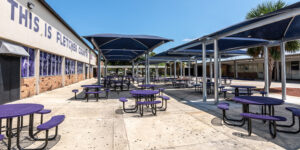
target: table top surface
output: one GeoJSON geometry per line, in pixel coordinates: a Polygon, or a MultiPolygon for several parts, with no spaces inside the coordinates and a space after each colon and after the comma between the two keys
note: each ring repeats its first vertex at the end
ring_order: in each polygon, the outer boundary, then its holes
{"type": "Polygon", "coordinates": [[[152,95],[157,94],[160,92],[156,90],[132,90],[131,92],[130,90],[130,94],[141,95],[152,95]]]}
{"type": "Polygon", "coordinates": [[[31,114],[38,112],[44,108],[44,106],[40,104],[34,104],[29,103],[25,104],[12,104],[0,105],[0,119],[7,118],[11,118],[16,117],[23,116],[31,114]]]}
{"type": "Polygon", "coordinates": [[[103,85],[81,85],[81,87],[92,88],[96,88],[103,87],[103,85]]]}
{"type": "Polygon", "coordinates": [[[238,88],[256,88],[256,86],[252,86],[238,85],[232,85],[229,87],[238,88]]]}
{"type": "Polygon", "coordinates": [[[234,97],[232,100],[236,102],[245,104],[260,105],[280,105],[284,103],[284,101],[280,99],[268,97],[256,96],[237,96],[239,97],[234,97]]]}

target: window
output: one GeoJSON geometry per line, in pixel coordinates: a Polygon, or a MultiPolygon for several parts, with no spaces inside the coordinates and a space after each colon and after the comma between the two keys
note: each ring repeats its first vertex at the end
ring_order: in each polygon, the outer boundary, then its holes
{"type": "Polygon", "coordinates": [[[40,52],[40,75],[43,76],[50,76],[61,75],[61,65],[62,57],[60,56],[58,56],[44,52],[40,52]]]}
{"type": "Polygon", "coordinates": [[[77,62],[77,72],[78,74],[82,74],[83,72],[83,63],[81,62],[77,62]]]}
{"type": "Polygon", "coordinates": [[[75,61],[70,59],[67,59],[66,57],[65,62],[65,72],[67,75],[71,74],[75,74],[75,61]]]}
{"type": "Polygon", "coordinates": [[[28,56],[24,57],[26,56],[21,57],[21,76],[24,77],[30,77],[34,76],[34,67],[35,57],[34,50],[30,48],[24,47],[27,52],[28,52],[29,56],[27,57],[28,56]]]}

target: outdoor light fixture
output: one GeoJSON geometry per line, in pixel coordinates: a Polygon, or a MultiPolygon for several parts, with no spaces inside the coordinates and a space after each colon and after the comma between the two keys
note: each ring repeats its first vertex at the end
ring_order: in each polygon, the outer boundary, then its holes
{"type": "Polygon", "coordinates": [[[29,9],[33,9],[35,6],[32,2],[28,2],[27,5],[27,6],[29,9]]]}

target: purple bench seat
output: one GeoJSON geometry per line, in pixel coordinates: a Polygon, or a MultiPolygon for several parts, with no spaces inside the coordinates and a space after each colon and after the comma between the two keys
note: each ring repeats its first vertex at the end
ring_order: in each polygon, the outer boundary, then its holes
{"type": "Polygon", "coordinates": [[[39,114],[46,114],[51,113],[51,110],[47,109],[44,109],[36,113],[39,114]]]}
{"type": "Polygon", "coordinates": [[[300,116],[300,109],[292,107],[286,107],[286,110],[291,111],[294,116],[300,116]]]}
{"type": "Polygon", "coordinates": [[[162,100],[169,100],[171,99],[167,96],[161,96],[163,95],[157,97],[164,99],[162,100]]]}
{"type": "Polygon", "coordinates": [[[223,103],[219,103],[217,106],[219,109],[224,110],[229,110],[229,103],[221,102],[223,103]]]}
{"type": "Polygon", "coordinates": [[[37,127],[37,130],[41,131],[46,130],[48,130],[54,127],[56,127],[64,121],[65,117],[64,115],[57,115],[59,116],[54,116],[48,121],[42,124],[37,127]]]}
{"type": "Polygon", "coordinates": [[[247,113],[241,113],[240,115],[245,118],[256,119],[260,120],[275,121],[286,121],[286,118],[281,116],[275,116],[263,115],[259,114],[247,113]]]}
{"type": "Polygon", "coordinates": [[[286,118],[281,116],[273,116],[257,114],[249,113],[242,113],[240,114],[243,118],[247,118],[248,120],[248,135],[251,136],[252,130],[252,123],[251,119],[256,119],[260,120],[269,121],[269,131],[272,138],[275,138],[276,136],[277,129],[276,128],[277,125],[276,124],[277,121],[286,121],[286,118]]]}
{"type": "Polygon", "coordinates": [[[123,102],[128,102],[128,101],[125,97],[121,97],[120,99],[119,97],[119,101],[125,103],[123,102]]]}
{"type": "Polygon", "coordinates": [[[0,141],[2,141],[4,139],[4,135],[1,135],[0,133],[0,141]]]}
{"type": "Polygon", "coordinates": [[[143,115],[143,109],[144,105],[150,105],[151,106],[152,114],[155,115],[156,115],[157,110],[156,107],[157,109],[156,104],[158,104],[162,102],[160,101],[154,100],[156,101],[146,101],[140,102],[142,101],[137,102],[138,108],[139,106],[140,114],[142,117],[143,115]]]}

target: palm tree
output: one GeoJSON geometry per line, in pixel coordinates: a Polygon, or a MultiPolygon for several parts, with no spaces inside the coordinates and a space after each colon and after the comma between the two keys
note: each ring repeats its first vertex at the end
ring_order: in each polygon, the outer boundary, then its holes
{"type": "MultiPolygon", "coordinates": [[[[249,12],[247,14],[246,19],[249,19],[261,16],[262,15],[275,11],[282,8],[286,6],[287,4],[281,0],[277,0],[279,1],[271,1],[260,4],[255,8],[254,8],[249,12]]],[[[268,50],[268,61],[269,83],[269,87],[270,89],[273,74],[272,74],[274,67],[274,63],[275,61],[280,59],[280,46],[276,46],[272,47],[269,47],[268,50]]],[[[250,48],[247,50],[247,54],[255,58],[265,55],[263,53],[263,47],[257,47],[255,48],[250,48]]],[[[299,51],[300,47],[300,43],[297,41],[289,41],[291,42],[286,42],[286,51],[289,52],[294,52],[299,51]]]]}

